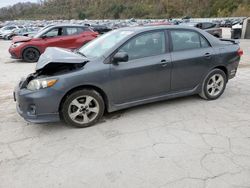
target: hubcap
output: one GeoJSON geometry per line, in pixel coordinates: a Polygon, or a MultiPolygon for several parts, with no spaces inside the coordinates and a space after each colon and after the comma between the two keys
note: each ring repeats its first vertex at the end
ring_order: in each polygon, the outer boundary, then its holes
{"type": "Polygon", "coordinates": [[[212,76],[209,80],[207,84],[207,91],[209,95],[213,97],[217,96],[222,92],[224,85],[224,80],[223,76],[219,74],[216,74],[212,76]]]}
{"type": "Polygon", "coordinates": [[[26,53],[26,57],[31,60],[33,60],[35,56],[35,52],[31,50],[30,50],[26,53]]]}
{"type": "Polygon", "coordinates": [[[84,124],[89,123],[94,120],[97,116],[99,112],[99,105],[96,99],[90,96],[86,96],[81,96],[73,100],[70,104],[68,110],[69,117],[70,117],[73,122],[80,124],[84,124]]]}

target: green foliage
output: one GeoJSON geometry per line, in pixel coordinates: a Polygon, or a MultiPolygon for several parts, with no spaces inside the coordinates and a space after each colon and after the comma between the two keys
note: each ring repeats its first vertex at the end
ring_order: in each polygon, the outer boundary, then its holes
{"type": "Polygon", "coordinates": [[[170,18],[188,16],[194,17],[237,16],[250,16],[250,0],[43,0],[41,5],[30,3],[19,3],[11,7],[0,9],[0,20],[21,19],[96,19],[113,19],[136,18],[170,18]]]}
{"type": "Polygon", "coordinates": [[[79,12],[78,15],[78,19],[82,19],[82,20],[86,18],[86,14],[83,12],[79,12]]]}

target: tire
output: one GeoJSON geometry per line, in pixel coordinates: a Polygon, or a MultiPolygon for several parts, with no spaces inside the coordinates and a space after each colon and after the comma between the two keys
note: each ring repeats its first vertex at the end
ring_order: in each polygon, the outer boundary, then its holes
{"type": "Polygon", "coordinates": [[[62,105],[62,108],[60,114],[62,118],[66,123],[79,128],[83,128],[91,126],[98,122],[98,121],[103,115],[105,107],[104,102],[102,97],[99,93],[94,90],[90,90],[84,89],[75,92],[69,95],[66,99],[62,105]]]}
{"type": "Polygon", "coordinates": [[[23,60],[27,62],[37,62],[40,56],[40,52],[36,49],[31,47],[26,49],[25,49],[23,53],[23,60]]]}
{"type": "Polygon", "coordinates": [[[11,35],[9,36],[7,36],[7,40],[12,40],[13,36],[11,35]]]}
{"type": "Polygon", "coordinates": [[[210,72],[209,73],[204,80],[202,86],[202,90],[200,94],[199,94],[203,99],[210,100],[215,100],[217,99],[223,94],[226,87],[227,81],[227,77],[224,71],[223,71],[219,69],[215,69],[210,72]]]}

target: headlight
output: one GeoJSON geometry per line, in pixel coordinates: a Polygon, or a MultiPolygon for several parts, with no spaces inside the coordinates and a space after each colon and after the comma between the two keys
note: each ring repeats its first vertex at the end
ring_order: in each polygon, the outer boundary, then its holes
{"type": "Polygon", "coordinates": [[[20,43],[16,43],[12,44],[12,47],[15,48],[23,44],[23,42],[18,42],[20,43]]]}
{"type": "Polygon", "coordinates": [[[31,81],[30,81],[28,85],[27,84],[27,89],[34,91],[37,90],[45,88],[52,87],[57,81],[57,79],[46,80],[42,80],[36,79],[31,81]]]}

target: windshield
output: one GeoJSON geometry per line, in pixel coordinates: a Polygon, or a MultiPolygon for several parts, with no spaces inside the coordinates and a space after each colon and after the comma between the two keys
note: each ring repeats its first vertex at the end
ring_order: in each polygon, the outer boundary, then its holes
{"type": "MultiPolygon", "coordinates": [[[[37,32],[34,36],[34,38],[40,38],[45,31],[43,28],[37,32]]],[[[47,31],[47,30],[46,29],[46,31],[47,31]]]]}
{"type": "Polygon", "coordinates": [[[109,32],[94,40],[87,44],[81,48],[79,50],[80,53],[83,54],[87,57],[93,58],[98,57],[104,56],[104,54],[113,48],[116,44],[120,42],[128,36],[134,33],[133,31],[115,30],[116,31],[109,32]]]}
{"type": "Polygon", "coordinates": [[[44,27],[37,31],[37,32],[34,36],[34,38],[39,38],[45,33],[50,30],[50,28],[53,26],[51,25],[49,26],[44,27]]]}

